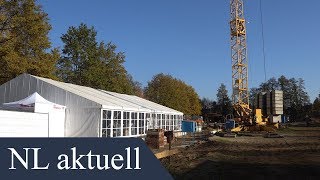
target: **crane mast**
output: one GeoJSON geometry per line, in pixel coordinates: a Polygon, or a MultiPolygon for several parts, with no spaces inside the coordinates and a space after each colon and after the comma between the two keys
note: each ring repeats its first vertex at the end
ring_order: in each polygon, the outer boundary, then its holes
{"type": "Polygon", "coordinates": [[[230,23],[231,48],[232,70],[232,103],[235,111],[237,115],[243,119],[248,119],[251,113],[251,110],[249,106],[249,99],[248,76],[248,61],[247,54],[246,31],[246,22],[244,16],[244,7],[243,0],[230,0],[230,12],[231,16],[230,23]]]}

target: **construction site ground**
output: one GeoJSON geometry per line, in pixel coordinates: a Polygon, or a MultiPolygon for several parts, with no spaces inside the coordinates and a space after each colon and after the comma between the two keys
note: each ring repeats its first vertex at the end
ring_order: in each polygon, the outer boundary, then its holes
{"type": "Polygon", "coordinates": [[[265,138],[259,133],[250,133],[245,136],[237,136],[236,138],[212,136],[202,134],[198,134],[195,138],[189,136],[185,139],[177,139],[175,148],[180,148],[179,153],[165,158],[160,159],[165,168],[170,172],[175,179],[245,179],[320,179],[320,127],[289,127],[276,132],[284,137],[282,138],[265,138]],[[182,145],[186,142],[193,142],[194,144],[188,146],[182,145]],[[193,139],[196,141],[188,141],[193,139]]]}

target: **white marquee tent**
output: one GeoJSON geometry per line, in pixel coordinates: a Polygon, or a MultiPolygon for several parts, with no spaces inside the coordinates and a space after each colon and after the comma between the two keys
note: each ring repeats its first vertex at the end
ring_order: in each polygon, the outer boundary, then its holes
{"type": "Polygon", "coordinates": [[[148,128],[162,128],[168,130],[180,131],[183,113],[167,107],[155,103],[136,96],[129,95],[94,89],[92,88],[52,80],[27,74],[23,74],[0,86],[0,104],[19,100],[28,96],[36,92],[48,101],[60,105],[65,106],[65,121],[64,125],[65,131],[64,135],[67,137],[117,137],[121,136],[132,137],[145,135],[148,128]]]}

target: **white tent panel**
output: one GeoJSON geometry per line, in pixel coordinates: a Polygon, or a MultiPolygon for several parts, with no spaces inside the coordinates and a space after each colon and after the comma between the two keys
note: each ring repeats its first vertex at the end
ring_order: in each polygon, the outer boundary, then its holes
{"type": "Polygon", "coordinates": [[[49,133],[49,137],[65,137],[65,109],[51,109],[49,113],[49,129],[50,129],[49,133]]]}
{"type": "Polygon", "coordinates": [[[45,113],[49,114],[49,137],[64,137],[65,131],[65,106],[53,103],[45,99],[36,92],[21,100],[16,101],[14,102],[4,103],[3,105],[9,109],[11,110],[24,111],[28,111],[36,113],[45,113]]]}
{"type": "Polygon", "coordinates": [[[101,110],[96,108],[73,108],[71,109],[67,108],[66,111],[66,119],[68,119],[69,120],[65,122],[65,127],[66,131],[65,136],[68,137],[98,137],[99,135],[99,127],[101,115],[101,110]]]}
{"type": "Polygon", "coordinates": [[[22,112],[10,111],[6,111],[0,110],[0,137],[48,137],[49,135],[49,131],[48,114],[36,113],[22,112]]]}

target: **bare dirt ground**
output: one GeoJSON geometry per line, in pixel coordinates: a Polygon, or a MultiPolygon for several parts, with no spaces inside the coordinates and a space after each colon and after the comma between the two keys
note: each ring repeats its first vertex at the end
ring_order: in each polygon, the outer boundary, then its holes
{"type": "Polygon", "coordinates": [[[220,137],[214,136],[209,138],[207,142],[187,147],[180,153],[169,158],[161,159],[162,164],[166,167],[175,179],[265,179],[320,179],[320,127],[291,127],[277,132],[285,137],[283,138],[264,138],[260,135],[256,135],[252,137],[244,136],[233,138],[220,137]]]}

